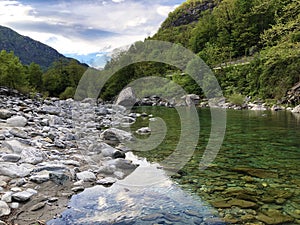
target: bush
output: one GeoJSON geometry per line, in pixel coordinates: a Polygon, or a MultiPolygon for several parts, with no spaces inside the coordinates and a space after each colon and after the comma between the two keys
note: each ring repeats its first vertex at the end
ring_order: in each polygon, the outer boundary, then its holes
{"type": "Polygon", "coordinates": [[[242,106],[244,102],[245,96],[244,96],[241,94],[235,94],[237,93],[233,94],[228,98],[230,102],[236,105],[241,106],[242,106]]]}
{"type": "Polygon", "coordinates": [[[67,87],[64,92],[59,95],[59,98],[62,99],[74,98],[75,92],[76,91],[74,87],[67,87]]]}

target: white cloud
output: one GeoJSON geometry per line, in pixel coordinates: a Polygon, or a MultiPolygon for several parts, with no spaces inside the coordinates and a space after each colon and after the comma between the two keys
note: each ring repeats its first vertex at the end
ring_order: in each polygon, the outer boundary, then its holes
{"type": "Polygon", "coordinates": [[[26,5],[22,0],[16,1],[0,1],[0,17],[1,25],[10,27],[20,33],[47,44],[64,54],[71,53],[86,54],[103,50],[106,52],[119,47],[133,43],[135,41],[142,40],[148,36],[154,34],[159,27],[160,23],[165,19],[169,12],[174,9],[174,5],[169,3],[175,0],[168,1],[168,5],[162,5],[161,1],[157,0],[147,2],[136,0],[110,0],[89,1],[83,0],[55,1],[26,1],[26,5]]]}

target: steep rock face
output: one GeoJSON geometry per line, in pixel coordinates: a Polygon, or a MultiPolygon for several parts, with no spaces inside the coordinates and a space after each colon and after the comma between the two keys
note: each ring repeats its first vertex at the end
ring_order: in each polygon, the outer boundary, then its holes
{"type": "Polygon", "coordinates": [[[169,14],[169,16],[164,22],[161,27],[161,29],[166,29],[172,27],[176,27],[190,24],[194,22],[197,22],[200,17],[202,12],[208,10],[212,10],[216,5],[222,1],[220,0],[196,0],[192,1],[188,1],[179,7],[173,12],[169,14]]]}

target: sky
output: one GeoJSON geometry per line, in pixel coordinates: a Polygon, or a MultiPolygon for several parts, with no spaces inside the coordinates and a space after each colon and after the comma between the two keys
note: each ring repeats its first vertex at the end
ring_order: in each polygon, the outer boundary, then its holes
{"type": "Polygon", "coordinates": [[[104,64],[109,57],[109,53],[115,49],[129,45],[139,40],[143,40],[147,37],[153,35],[171,11],[172,11],[185,0],[79,0],[10,0],[0,0],[0,25],[9,27],[21,34],[32,38],[48,45],[54,48],[64,55],[73,57],[90,64],[104,64]]]}

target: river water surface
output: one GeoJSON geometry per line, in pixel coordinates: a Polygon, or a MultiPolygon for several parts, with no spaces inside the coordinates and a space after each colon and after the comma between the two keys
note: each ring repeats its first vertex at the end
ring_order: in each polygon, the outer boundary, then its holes
{"type": "MultiPolygon", "coordinates": [[[[118,182],[109,188],[99,186],[86,190],[82,193],[72,197],[70,208],[62,214],[62,218],[51,221],[47,224],[226,224],[247,224],[300,224],[300,118],[290,112],[252,111],[227,111],[227,125],[225,138],[222,146],[216,158],[206,170],[199,170],[199,164],[209,138],[211,128],[209,109],[198,109],[200,124],[199,141],[194,153],[187,164],[170,178],[155,163],[161,162],[173,152],[178,143],[181,130],[179,117],[176,109],[161,107],[142,107],[135,110],[164,119],[167,129],[167,133],[163,142],[156,149],[149,151],[133,151],[134,155],[130,153],[126,155],[141,165],[139,169],[122,181],[118,182]],[[145,157],[147,161],[136,157],[145,157]]],[[[140,117],[135,124],[131,127],[132,131],[149,125],[149,117],[140,117]]]]}

